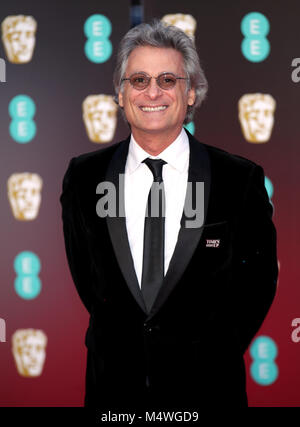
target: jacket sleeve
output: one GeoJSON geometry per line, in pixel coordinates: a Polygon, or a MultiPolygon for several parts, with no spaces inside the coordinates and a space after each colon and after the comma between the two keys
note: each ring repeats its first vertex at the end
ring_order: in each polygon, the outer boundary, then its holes
{"type": "Polygon", "coordinates": [[[78,199],[78,196],[74,166],[76,159],[72,158],[63,180],[63,190],[60,199],[62,207],[62,216],[65,247],[67,258],[71,274],[79,295],[87,310],[90,312],[92,303],[91,274],[91,259],[87,237],[78,199]]]}
{"type": "Polygon", "coordinates": [[[272,220],[273,208],[269,201],[264,182],[264,172],[261,166],[255,165],[250,174],[244,198],[243,206],[237,217],[237,226],[233,246],[234,265],[233,272],[233,314],[241,351],[244,353],[261,326],[275,297],[278,273],[276,239],[276,230],[272,220]]]}

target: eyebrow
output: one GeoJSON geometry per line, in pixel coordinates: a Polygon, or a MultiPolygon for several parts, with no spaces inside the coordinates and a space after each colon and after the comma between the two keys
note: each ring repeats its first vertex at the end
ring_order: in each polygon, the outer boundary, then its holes
{"type": "MultiPolygon", "coordinates": [[[[145,71],[133,71],[130,75],[136,74],[140,73],[149,75],[150,77],[150,74],[145,71]]],[[[156,75],[158,76],[162,74],[169,73],[176,75],[176,72],[172,71],[163,71],[161,72],[160,72],[156,75]]]]}

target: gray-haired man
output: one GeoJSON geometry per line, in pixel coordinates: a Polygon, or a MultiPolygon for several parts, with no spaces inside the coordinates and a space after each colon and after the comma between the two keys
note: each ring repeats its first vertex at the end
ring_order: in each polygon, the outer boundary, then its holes
{"type": "Polygon", "coordinates": [[[264,320],[275,294],[277,278],[276,233],[272,220],[272,208],[265,190],[263,168],[250,161],[197,141],[182,125],[192,119],[195,107],[200,105],[207,91],[207,83],[193,41],[177,28],[155,22],[140,25],[130,30],[121,41],[114,78],[118,102],[130,127],[131,133],[127,139],[110,147],[72,159],[64,179],[63,193],[61,197],[66,248],[70,269],[79,294],[91,316],[86,338],[88,352],[85,405],[105,409],[174,408],[178,409],[214,406],[247,406],[243,354],[264,320]],[[112,183],[117,204],[117,215],[100,215],[95,207],[99,202],[99,183],[112,183]],[[194,228],[187,217],[189,202],[203,210],[203,222],[194,228]],[[150,197],[155,184],[159,184],[158,216],[145,215],[152,206],[150,197]],[[204,183],[204,197],[198,206],[200,183],[204,183]]]}

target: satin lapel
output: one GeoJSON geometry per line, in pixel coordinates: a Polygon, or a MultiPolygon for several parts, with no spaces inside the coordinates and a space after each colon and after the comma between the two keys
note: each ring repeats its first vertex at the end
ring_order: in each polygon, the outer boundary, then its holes
{"type": "MultiPolygon", "coordinates": [[[[189,228],[185,227],[186,221],[186,217],[184,212],[188,212],[185,207],[182,217],[181,225],[176,246],[170,262],[168,270],[161,288],[154,303],[147,319],[148,320],[154,316],[162,306],[180,279],[190,260],[199,242],[203,231],[203,227],[193,228],[189,228]]],[[[206,217],[209,199],[211,178],[209,154],[203,145],[196,140],[191,134],[187,132],[189,137],[190,147],[190,157],[188,177],[188,181],[194,187],[197,182],[204,182],[204,225],[206,217]]],[[[185,199],[185,206],[186,206],[188,198],[185,199]]]]}
{"type": "Polygon", "coordinates": [[[147,313],[135,271],[133,260],[129,244],[126,226],[124,200],[124,180],[119,180],[120,173],[124,177],[125,168],[129,145],[130,139],[130,138],[121,143],[114,155],[108,167],[105,180],[113,183],[116,189],[117,203],[117,216],[113,217],[107,216],[106,218],[108,229],[115,254],[121,270],[128,286],[133,296],[143,311],[147,313]]]}

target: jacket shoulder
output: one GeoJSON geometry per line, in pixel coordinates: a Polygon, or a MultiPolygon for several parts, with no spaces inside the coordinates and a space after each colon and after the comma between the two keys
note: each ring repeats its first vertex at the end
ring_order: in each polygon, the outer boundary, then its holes
{"type": "Polygon", "coordinates": [[[223,165],[226,169],[229,167],[233,167],[234,169],[241,170],[250,171],[254,168],[260,165],[251,160],[240,155],[231,153],[223,149],[213,146],[206,144],[201,144],[205,147],[209,154],[212,162],[217,162],[219,166],[223,165]]]}
{"type": "Polygon", "coordinates": [[[253,161],[246,158],[240,155],[231,153],[225,150],[212,145],[207,144],[200,141],[195,138],[191,133],[186,130],[191,144],[200,144],[208,154],[211,166],[212,169],[217,170],[221,173],[226,171],[226,177],[231,171],[236,173],[241,172],[246,172],[246,174],[254,170],[257,166],[261,167],[253,161]]]}
{"type": "Polygon", "coordinates": [[[259,164],[249,159],[237,154],[234,154],[220,148],[206,144],[202,144],[209,154],[211,173],[213,179],[221,185],[229,185],[229,187],[238,189],[244,192],[254,177],[259,177],[258,179],[263,185],[265,175],[263,167],[259,164]]]}
{"type": "Polygon", "coordinates": [[[127,144],[125,143],[129,140],[127,139],[116,143],[108,147],[102,148],[95,151],[81,154],[71,159],[66,173],[70,172],[74,178],[79,177],[81,181],[84,181],[95,176],[100,177],[104,177],[106,173],[109,164],[116,151],[122,144],[127,144]]]}
{"type": "Polygon", "coordinates": [[[193,144],[200,144],[208,156],[209,160],[210,174],[213,186],[223,194],[234,193],[240,195],[246,192],[250,184],[254,179],[258,186],[264,186],[264,170],[262,166],[249,159],[237,154],[234,154],[215,146],[203,143],[197,140],[189,133],[190,142],[193,144]]]}
{"type": "Polygon", "coordinates": [[[127,140],[123,140],[108,147],[102,148],[92,152],[84,153],[72,158],[64,175],[63,182],[63,192],[74,190],[81,188],[86,188],[86,184],[91,183],[99,182],[99,180],[104,179],[108,166],[114,154],[120,145],[125,144],[127,140]]]}
{"type": "Polygon", "coordinates": [[[75,169],[79,168],[81,170],[85,168],[89,169],[96,165],[99,167],[99,165],[108,163],[119,146],[125,142],[126,140],[119,142],[114,144],[108,147],[98,149],[98,150],[81,154],[71,159],[73,163],[75,169]]]}

